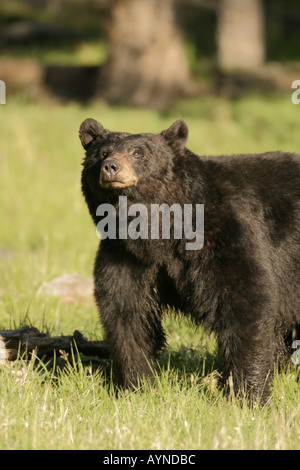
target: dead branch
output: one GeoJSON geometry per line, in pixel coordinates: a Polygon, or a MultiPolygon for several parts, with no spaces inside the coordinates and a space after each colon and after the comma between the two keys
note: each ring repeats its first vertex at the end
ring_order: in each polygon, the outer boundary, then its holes
{"type": "Polygon", "coordinates": [[[78,352],[86,356],[95,356],[100,359],[109,359],[109,351],[105,341],[88,341],[79,331],[75,330],[72,336],[64,336],[50,337],[45,334],[40,332],[37,328],[26,326],[13,330],[0,330],[0,363],[4,363],[9,360],[10,361],[16,360],[20,357],[30,358],[31,353],[34,351],[37,356],[41,358],[47,356],[53,356],[55,352],[59,355],[61,350],[69,354],[73,348],[74,353],[78,352]]]}

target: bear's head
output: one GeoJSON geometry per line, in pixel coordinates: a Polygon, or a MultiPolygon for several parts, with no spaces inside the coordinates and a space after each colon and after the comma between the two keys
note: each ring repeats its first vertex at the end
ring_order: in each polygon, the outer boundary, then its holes
{"type": "Polygon", "coordinates": [[[126,193],[126,189],[142,185],[151,181],[158,181],[167,183],[172,173],[174,156],[180,156],[184,149],[187,140],[188,130],[186,123],[182,120],[174,122],[169,129],[163,131],[159,134],[144,133],[140,134],[132,134],[120,132],[112,132],[106,129],[96,120],[90,118],[81,123],[79,134],[81,142],[86,152],[86,156],[83,163],[83,179],[87,180],[92,191],[96,196],[101,194],[102,198],[104,192],[122,194],[126,193]]]}

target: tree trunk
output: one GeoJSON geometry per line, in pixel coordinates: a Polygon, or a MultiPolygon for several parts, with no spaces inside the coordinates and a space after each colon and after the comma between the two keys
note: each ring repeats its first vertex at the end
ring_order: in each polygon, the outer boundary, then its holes
{"type": "Polygon", "coordinates": [[[225,70],[245,70],[254,71],[259,68],[263,64],[265,56],[263,7],[262,6],[261,0],[220,0],[218,15],[218,30],[217,34],[218,60],[220,67],[225,70]]]}
{"type": "Polygon", "coordinates": [[[129,105],[162,108],[171,104],[174,99],[195,93],[195,87],[191,79],[184,50],[183,41],[175,19],[174,0],[114,0],[111,12],[111,20],[108,31],[108,59],[103,71],[103,92],[109,103],[125,103],[129,105]]]}

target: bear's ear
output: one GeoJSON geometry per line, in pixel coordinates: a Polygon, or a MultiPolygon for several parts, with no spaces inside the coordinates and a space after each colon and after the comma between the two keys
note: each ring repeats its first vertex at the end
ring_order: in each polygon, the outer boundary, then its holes
{"type": "Polygon", "coordinates": [[[184,120],[177,120],[171,125],[169,129],[162,131],[160,135],[165,139],[170,146],[179,148],[183,149],[184,148],[187,141],[188,135],[188,129],[187,125],[184,120]]]}
{"type": "Polygon", "coordinates": [[[109,133],[109,131],[103,128],[103,126],[97,121],[91,118],[88,118],[81,124],[79,132],[79,136],[83,147],[84,147],[85,151],[95,138],[100,136],[104,139],[109,133]]]}

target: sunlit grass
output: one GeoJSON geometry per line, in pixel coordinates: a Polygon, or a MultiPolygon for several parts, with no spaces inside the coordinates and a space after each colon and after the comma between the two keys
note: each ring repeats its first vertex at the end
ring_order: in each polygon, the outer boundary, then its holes
{"type": "MultiPolygon", "coordinates": [[[[86,108],[72,103],[63,107],[46,102],[39,105],[8,97],[6,105],[0,108],[1,153],[0,158],[0,329],[16,328],[27,322],[51,334],[71,334],[76,328],[91,339],[102,338],[103,333],[95,307],[80,304],[68,305],[55,298],[41,295],[40,288],[44,282],[65,273],[75,272],[83,276],[91,276],[98,240],[80,190],[81,161],[83,153],[78,137],[79,124],[87,117],[97,118],[106,128],[135,132],[160,132],[178,118],[184,118],[189,126],[189,148],[199,154],[214,154],[267,151],[279,149],[300,152],[298,125],[300,108],[292,104],[290,97],[274,95],[266,98],[256,95],[232,102],[219,98],[205,98],[179,103],[167,113],[159,114],[154,111],[123,108],[110,108],[99,101],[86,108]]],[[[162,353],[159,372],[153,385],[145,384],[143,393],[117,394],[100,375],[94,375],[80,363],[69,367],[54,380],[51,372],[42,368],[38,371],[32,366],[38,362],[11,364],[1,369],[0,408],[0,448],[5,449],[221,449],[299,449],[300,436],[299,417],[299,385],[294,364],[275,379],[272,398],[267,406],[250,408],[243,399],[233,403],[223,389],[216,387],[215,376],[218,360],[214,338],[202,329],[198,330],[185,319],[175,320],[172,316],[164,319],[170,347],[162,353]]]]}

